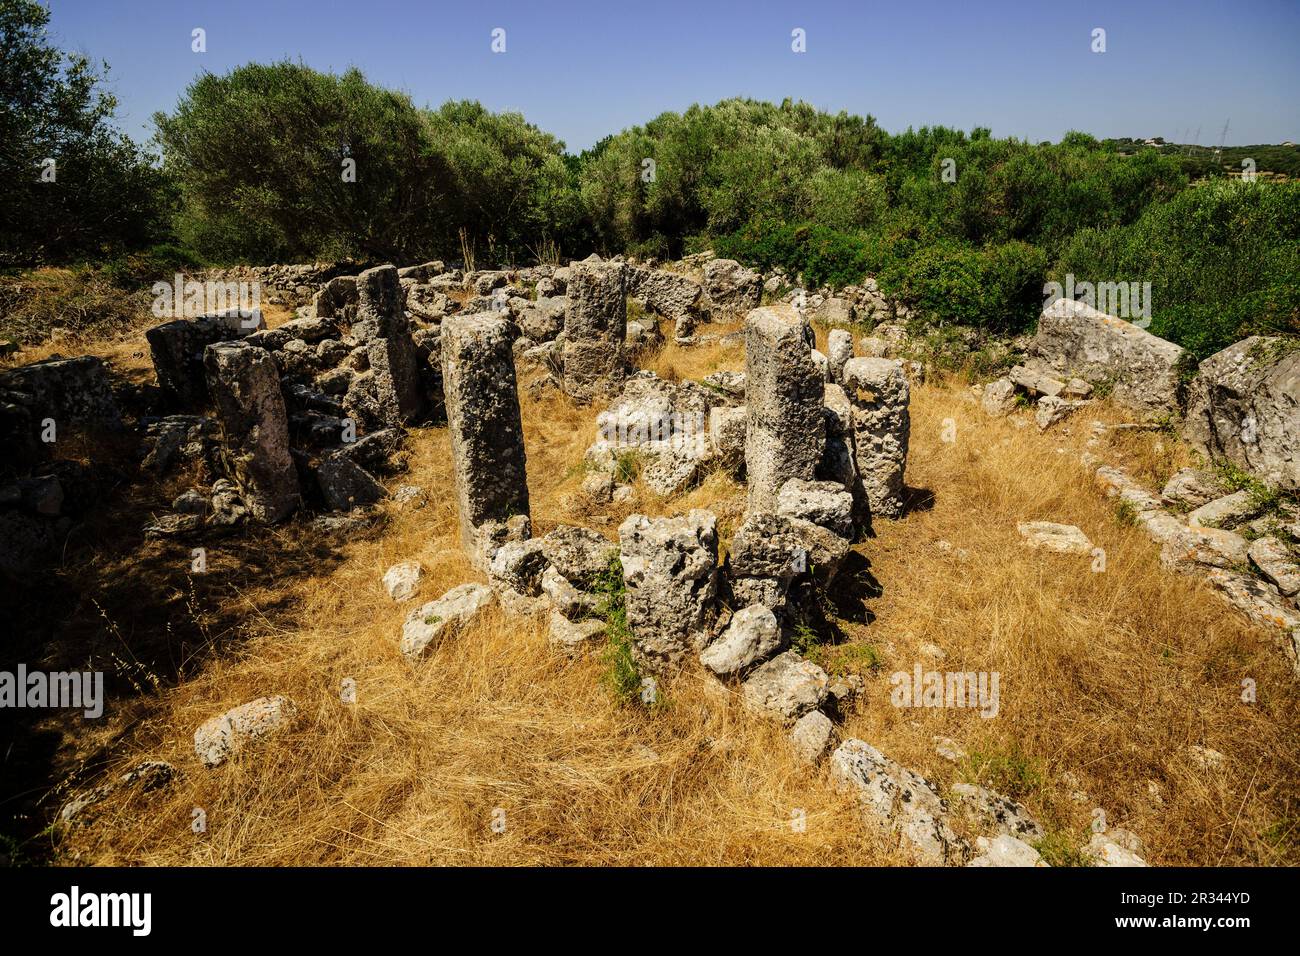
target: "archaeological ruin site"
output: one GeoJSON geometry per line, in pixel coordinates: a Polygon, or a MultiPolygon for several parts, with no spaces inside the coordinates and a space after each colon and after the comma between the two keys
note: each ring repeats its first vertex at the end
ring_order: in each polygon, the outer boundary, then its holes
{"type": "MultiPolygon", "coordinates": [[[[1033,805],[953,771],[978,765],[984,720],[1011,709],[1041,663],[1020,626],[1050,627],[1029,609],[964,607],[960,597],[1010,559],[1039,580],[1019,587],[1074,588],[1079,632],[1057,622],[1052,638],[1079,640],[1079,656],[1134,653],[1148,614],[1170,599],[1191,602],[1197,624],[1180,653],[1200,658],[1206,638],[1231,645],[1258,693],[1292,693],[1300,628],[1299,514],[1186,461],[1223,459],[1275,489],[1300,489],[1299,353],[1249,338],[1212,357],[1187,381],[1180,347],[1078,302],[1055,300],[1043,310],[1035,335],[1007,342],[1010,372],[982,385],[936,384],[906,326],[907,309],[868,284],[812,292],[708,253],[660,265],[594,255],[567,265],[468,271],[450,264],[277,267],[238,273],[272,290],[270,308],[171,319],[143,331],[147,350],[50,358],[0,372],[9,447],[0,558],[15,577],[57,564],[73,527],[87,527],[104,574],[140,577],[130,597],[219,618],[224,638],[248,642],[210,673],[180,668],[179,682],[113,728],[115,757],[62,791],[54,820],[71,852],[130,862],[241,862],[264,851],[233,832],[207,850],[159,835],[160,818],[192,805],[234,810],[326,760],[339,776],[321,799],[345,799],[354,773],[339,748],[375,746],[368,723],[419,719],[387,708],[385,698],[415,696],[437,711],[453,682],[487,680],[479,731],[523,747],[560,701],[530,703],[532,681],[605,685],[600,726],[583,743],[609,753],[605,775],[629,785],[663,767],[779,760],[822,805],[853,807],[834,851],[936,866],[1044,866],[1043,841],[1074,817],[1088,837],[1070,851],[1100,866],[1145,866],[1169,791],[1213,781],[1227,759],[1214,736],[1178,722],[1159,728],[1168,750],[1124,791],[1091,791],[1068,762],[1052,768],[1064,800],[1033,805]],[[946,580],[929,612],[948,619],[940,628],[905,620],[876,636],[910,563],[938,563],[946,580]],[[964,545],[938,536],[970,507],[1016,515],[996,527],[964,528],[964,545]],[[473,669],[521,667],[518,699],[473,669]],[[264,616],[265,594],[297,587],[297,605],[264,616]],[[114,486],[105,487],[97,448],[113,448],[114,486]],[[92,512],[122,508],[145,520],[137,526],[92,512]],[[880,541],[902,554],[878,572],[880,541]],[[896,722],[907,740],[904,755],[888,745],[896,722]],[[976,473],[951,491],[950,468],[976,473]]],[[[452,802],[497,799],[509,820],[510,790],[544,786],[534,766],[520,779],[440,794],[452,802]]],[[[364,859],[382,831],[332,852],[364,859]]]]}
{"type": "Polygon", "coordinates": [[[375,947],[426,921],[537,946],[574,931],[618,947],[653,937],[643,901],[695,893],[732,918],[693,921],[742,946],[757,902],[841,907],[917,948],[948,947],[941,934],[1080,939],[1180,928],[1230,947],[1252,928],[1286,931],[1300,846],[1300,145],[1300,6],[1280,0],[882,5],[842,3],[486,4],[0,0],[0,928],[90,943],[151,937],[174,945],[375,947]]]}

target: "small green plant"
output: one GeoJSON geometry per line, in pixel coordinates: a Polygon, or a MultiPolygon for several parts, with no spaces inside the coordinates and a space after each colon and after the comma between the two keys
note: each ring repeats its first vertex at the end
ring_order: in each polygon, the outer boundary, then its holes
{"type": "Polygon", "coordinates": [[[1260,481],[1252,475],[1226,459],[1215,461],[1215,469],[1223,483],[1232,491],[1244,490],[1249,493],[1252,503],[1257,510],[1265,514],[1277,513],[1282,504],[1282,497],[1277,490],[1260,481]]]}
{"type": "Polygon", "coordinates": [[[424,624],[431,626],[440,622],[443,619],[437,615],[431,615],[424,618],[424,624]]]}
{"type": "Polygon", "coordinates": [[[641,320],[646,315],[646,310],[640,301],[633,297],[629,296],[626,299],[626,320],[629,322],[641,320]]]}
{"type": "Polygon", "coordinates": [[[629,484],[636,480],[641,472],[641,462],[639,454],[634,450],[630,450],[619,453],[616,457],[614,475],[616,482],[620,484],[629,484]]]}
{"type": "Polygon", "coordinates": [[[1038,851],[1045,862],[1052,867],[1083,867],[1092,866],[1091,861],[1080,845],[1078,836],[1066,830],[1053,830],[1047,832],[1042,839],[1033,843],[1034,848],[1038,851]]]}
{"type": "Polygon", "coordinates": [[[626,593],[621,562],[617,554],[612,554],[606,569],[598,576],[594,590],[600,598],[595,613],[606,621],[607,643],[601,658],[605,669],[603,681],[621,705],[630,705],[640,702],[641,680],[639,670],[632,652],[633,637],[626,615],[626,593]]]}
{"type": "Polygon", "coordinates": [[[1015,745],[1007,749],[997,748],[974,752],[967,758],[965,771],[970,782],[986,786],[1013,798],[1019,798],[1039,790],[1044,786],[1044,776],[1040,761],[1025,754],[1015,745]]]}
{"type": "Polygon", "coordinates": [[[876,647],[868,643],[851,642],[833,646],[823,645],[812,646],[807,658],[820,666],[833,676],[843,676],[850,673],[863,673],[877,670],[883,666],[884,660],[876,647]]]}
{"type": "Polygon", "coordinates": [[[1113,392],[1116,382],[1114,377],[1107,376],[1091,383],[1093,388],[1092,397],[1099,399],[1104,399],[1109,397],[1113,392]]]}
{"type": "Polygon", "coordinates": [[[1119,523],[1127,527],[1132,527],[1137,525],[1138,517],[1138,513],[1133,503],[1127,500],[1119,500],[1116,505],[1116,518],[1119,523]]]}
{"type": "Polygon", "coordinates": [[[795,626],[790,645],[802,656],[808,656],[824,642],[821,636],[811,625],[804,621],[799,621],[795,626]]]}

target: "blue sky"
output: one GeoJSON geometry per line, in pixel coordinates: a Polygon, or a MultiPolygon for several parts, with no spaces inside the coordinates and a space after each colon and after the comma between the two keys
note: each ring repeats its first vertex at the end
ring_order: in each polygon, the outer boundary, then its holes
{"type": "Polygon", "coordinates": [[[605,135],[671,111],[736,95],[779,101],[788,96],[828,110],[872,114],[887,131],[922,125],[990,126],[995,135],[1055,140],[1071,128],[1103,136],[1154,136],[1216,144],[1228,119],[1228,145],[1300,141],[1300,0],[1080,2],[1076,0],[913,0],[812,2],[635,0],[436,3],[389,0],[259,0],[53,0],[51,30],[57,45],[108,61],[122,128],[140,140],[150,136],[153,111],[172,109],[188,83],[204,70],[221,73],[246,62],[289,58],[326,71],[358,66],[373,82],[407,91],[420,106],[469,97],[494,110],[515,109],[577,151],[605,135]],[[191,29],[206,29],[207,53],[191,52],[191,29]],[[807,53],[791,52],[791,30],[806,31],[807,53]],[[491,53],[491,31],[505,29],[506,53],[491,53]],[[1106,53],[1091,52],[1092,30],[1106,30],[1106,53]]]}

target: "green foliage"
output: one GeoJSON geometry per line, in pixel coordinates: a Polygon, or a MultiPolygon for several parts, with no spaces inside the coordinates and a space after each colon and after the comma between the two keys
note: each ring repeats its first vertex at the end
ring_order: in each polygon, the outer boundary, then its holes
{"type": "Polygon", "coordinates": [[[81,258],[114,255],[164,237],[172,196],[162,172],[153,165],[150,157],[111,125],[116,102],[105,90],[102,72],[83,55],[66,55],[51,46],[45,30],[50,11],[32,0],[4,0],[0,5],[0,177],[0,266],[62,263],[81,258]],[[53,181],[44,181],[48,160],[54,160],[53,181]]]}
{"type": "Polygon", "coordinates": [[[1044,784],[1044,776],[1040,761],[1024,754],[1018,746],[971,752],[966,762],[967,775],[971,781],[1018,799],[1041,789],[1044,784]]]}
{"type": "Polygon", "coordinates": [[[807,622],[802,620],[796,623],[791,638],[791,647],[802,656],[806,657],[824,642],[824,638],[807,622]]]}
{"type": "Polygon", "coordinates": [[[1052,867],[1085,867],[1093,865],[1091,860],[1081,847],[1082,840],[1074,833],[1064,830],[1053,830],[1047,832],[1042,839],[1032,844],[1047,864],[1052,867]]]}
{"type": "Polygon", "coordinates": [[[1219,459],[1214,462],[1214,468],[1219,478],[1228,489],[1233,492],[1243,490],[1247,491],[1255,508],[1266,515],[1277,512],[1284,501],[1278,490],[1269,486],[1227,459],[1219,459]]]}
{"type": "Polygon", "coordinates": [[[999,332],[1018,332],[1030,326],[1042,305],[1042,278],[1047,266],[1045,253],[1039,248],[1020,241],[1013,241],[980,249],[949,242],[937,242],[927,246],[907,260],[897,262],[886,268],[879,277],[881,289],[913,303],[929,316],[999,332]]]}
{"type": "Polygon", "coordinates": [[[636,450],[629,450],[618,453],[615,460],[614,477],[617,484],[629,484],[635,481],[640,474],[642,465],[640,456],[636,450]]]}
{"type": "Polygon", "coordinates": [[[1167,203],[1153,206],[1132,225],[1103,230],[1083,229],[1070,240],[1052,271],[1052,278],[1060,282],[1070,272],[1079,280],[1151,282],[1152,320],[1149,331],[1182,345],[1201,360],[1248,335],[1300,334],[1300,183],[1222,182],[1190,188],[1167,203]]]}
{"type": "Polygon", "coordinates": [[[374,86],[356,68],[336,76],[286,61],[267,65],[249,64],[224,75],[204,74],[189,87],[174,113],[155,117],[167,166],[178,182],[185,208],[177,226],[183,239],[214,260],[267,259],[286,261],[338,256],[405,261],[459,253],[462,227],[469,248],[490,265],[530,255],[558,233],[574,230],[579,211],[560,143],[514,113],[492,114],[475,102],[449,102],[433,113],[416,108],[408,96],[374,86]]]}
{"type": "Polygon", "coordinates": [[[621,562],[615,553],[595,583],[595,591],[599,597],[596,614],[606,621],[607,644],[602,655],[602,662],[605,668],[603,680],[620,704],[628,705],[639,703],[641,686],[639,670],[632,652],[633,635],[627,620],[625,599],[626,595],[621,562]]]}

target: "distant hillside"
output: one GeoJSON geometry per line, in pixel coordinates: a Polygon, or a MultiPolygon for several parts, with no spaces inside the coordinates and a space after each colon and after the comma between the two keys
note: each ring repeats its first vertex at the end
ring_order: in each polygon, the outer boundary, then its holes
{"type": "Polygon", "coordinates": [[[1246,159],[1253,159],[1257,172],[1269,178],[1300,179],[1300,147],[1290,143],[1223,147],[1221,151],[1214,146],[1168,143],[1158,136],[1148,140],[1127,138],[1109,139],[1103,142],[1122,154],[1135,154],[1142,151],[1156,151],[1164,155],[1177,156],[1182,163],[1185,172],[1192,178],[1212,178],[1222,176],[1240,176],[1246,159]]]}

